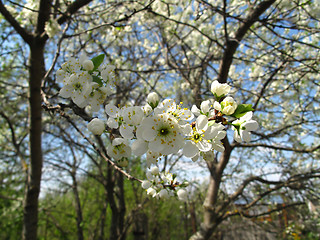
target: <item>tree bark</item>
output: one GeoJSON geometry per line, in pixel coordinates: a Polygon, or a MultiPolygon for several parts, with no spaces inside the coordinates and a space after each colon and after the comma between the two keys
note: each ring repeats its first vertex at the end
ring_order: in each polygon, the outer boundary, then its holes
{"type": "Polygon", "coordinates": [[[41,105],[42,101],[41,92],[41,85],[42,79],[45,73],[44,52],[44,42],[38,41],[35,39],[30,47],[29,70],[29,125],[30,127],[29,140],[30,162],[28,176],[25,192],[23,216],[24,215],[22,239],[37,239],[38,207],[38,199],[40,191],[40,186],[41,180],[43,159],[42,158],[42,110],[41,105]]]}
{"type": "MultiPolygon", "coordinates": [[[[0,0],[0,12],[6,20],[29,46],[30,49],[29,64],[29,144],[30,160],[25,190],[23,213],[24,218],[23,221],[22,240],[33,240],[37,239],[38,209],[38,200],[40,189],[43,162],[42,153],[42,104],[41,85],[45,72],[44,50],[46,41],[48,37],[44,32],[45,24],[49,19],[52,6],[52,0],[40,0],[39,9],[36,26],[34,26],[34,33],[29,32],[19,24],[19,23],[11,14],[0,0]]],[[[80,8],[88,4],[91,0],[75,0],[67,9],[67,10],[58,20],[61,25],[63,22],[80,8]]]]}
{"type": "Polygon", "coordinates": [[[75,204],[76,218],[77,232],[78,240],[83,240],[84,238],[82,225],[83,221],[81,203],[80,198],[78,190],[77,180],[76,177],[75,166],[72,167],[74,168],[71,174],[72,180],[72,188],[75,200],[75,204]]]}

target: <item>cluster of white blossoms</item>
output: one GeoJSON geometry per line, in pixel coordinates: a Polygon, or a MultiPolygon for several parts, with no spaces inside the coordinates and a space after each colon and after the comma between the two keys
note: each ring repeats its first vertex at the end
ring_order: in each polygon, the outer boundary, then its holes
{"type": "MultiPolygon", "coordinates": [[[[147,180],[142,181],[142,186],[151,197],[164,198],[175,195],[181,200],[186,201],[188,197],[185,187],[189,184],[185,182],[179,183],[174,175],[170,173],[161,173],[158,167],[163,157],[172,154],[182,155],[195,161],[201,158],[207,161],[212,160],[215,151],[224,152],[223,140],[226,136],[226,126],[230,125],[234,132],[234,138],[236,142],[251,141],[250,131],[257,131],[258,123],[252,117],[253,110],[250,104],[238,104],[229,94],[231,88],[228,84],[224,84],[214,81],[210,87],[215,99],[203,101],[199,107],[193,105],[191,109],[183,108],[181,103],[177,103],[172,99],[167,99],[160,101],[158,94],[154,92],[148,94],[145,106],[126,106],[122,107],[109,103],[105,106],[106,122],[96,117],[88,124],[89,131],[96,135],[118,133],[112,136],[112,141],[107,148],[107,155],[117,162],[119,166],[126,167],[132,154],[138,156],[145,156],[147,168],[147,180]],[[106,126],[110,131],[106,132],[106,126]]],[[[58,81],[65,83],[60,92],[61,97],[70,97],[80,108],[89,105],[96,111],[105,100],[105,96],[110,93],[110,84],[114,78],[113,67],[107,66],[101,67],[102,60],[96,66],[92,60],[80,58],[79,61],[72,59],[65,63],[57,73],[58,81]],[[94,77],[99,77],[100,81],[94,81],[94,77]]]]}
{"type": "Polygon", "coordinates": [[[111,94],[115,85],[115,81],[116,79],[113,65],[108,65],[102,64],[105,55],[100,55],[90,60],[84,54],[79,59],[71,58],[61,66],[61,68],[56,73],[56,81],[64,84],[58,95],[64,98],[71,98],[75,104],[81,108],[89,106],[92,112],[96,112],[100,110],[101,104],[103,104],[107,96],[111,94]]]}
{"type": "Polygon", "coordinates": [[[185,189],[189,184],[188,182],[178,183],[178,182],[175,175],[170,173],[161,173],[158,168],[159,167],[155,166],[148,170],[147,169],[146,177],[147,175],[147,180],[142,181],[142,185],[141,183],[142,188],[146,189],[147,194],[158,198],[165,199],[175,195],[175,192],[179,200],[183,201],[187,201],[188,199],[188,194],[186,190],[185,189]]]}

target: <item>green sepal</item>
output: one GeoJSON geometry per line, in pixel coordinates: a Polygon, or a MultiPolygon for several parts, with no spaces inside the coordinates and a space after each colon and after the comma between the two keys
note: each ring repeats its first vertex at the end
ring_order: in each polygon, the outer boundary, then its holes
{"type": "Polygon", "coordinates": [[[158,100],[155,104],[151,103],[147,103],[153,108],[151,109],[154,109],[158,106],[159,102],[158,100]]]}
{"type": "Polygon", "coordinates": [[[92,63],[93,61],[94,67],[93,71],[97,70],[99,66],[103,63],[105,55],[103,54],[101,54],[91,59],[92,63]]]}
{"type": "Polygon", "coordinates": [[[208,123],[208,125],[209,127],[215,124],[215,120],[210,120],[208,123]]]}
{"type": "Polygon", "coordinates": [[[224,94],[220,96],[219,96],[215,93],[213,93],[214,97],[215,95],[216,101],[220,102],[220,101],[225,95],[224,94]]]}
{"type": "Polygon", "coordinates": [[[240,123],[236,124],[231,124],[236,130],[240,136],[240,123]]]}
{"type": "Polygon", "coordinates": [[[245,115],[247,112],[254,111],[253,107],[252,109],[252,104],[239,104],[237,108],[233,114],[230,116],[237,118],[239,118],[245,115]]]}

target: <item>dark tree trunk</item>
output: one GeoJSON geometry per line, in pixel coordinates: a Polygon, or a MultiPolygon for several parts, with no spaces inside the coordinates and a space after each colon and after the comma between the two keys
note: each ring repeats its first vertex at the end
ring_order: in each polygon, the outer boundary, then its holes
{"type": "Polygon", "coordinates": [[[42,79],[45,73],[44,52],[44,42],[36,41],[36,39],[30,47],[29,70],[29,124],[30,128],[29,133],[29,141],[30,161],[24,201],[24,209],[23,213],[24,215],[22,239],[36,239],[37,235],[38,211],[38,199],[40,191],[40,187],[43,161],[42,156],[42,149],[41,145],[42,141],[42,110],[41,106],[42,102],[41,93],[41,85],[42,79]]]}

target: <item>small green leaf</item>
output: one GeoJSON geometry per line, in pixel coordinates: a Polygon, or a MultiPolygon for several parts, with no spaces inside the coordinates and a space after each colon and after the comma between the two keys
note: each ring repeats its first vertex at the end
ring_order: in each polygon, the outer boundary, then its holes
{"type": "Polygon", "coordinates": [[[251,104],[239,104],[237,108],[233,114],[230,116],[237,118],[239,118],[245,115],[247,112],[254,111],[254,109],[253,109],[251,104]]]}
{"type": "Polygon", "coordinates": [[[96,76],[92,76],[93,78],[93,82],[94,82],[98,83],[100,87],[103,86],[102,79],[100,77],[96,76]]]}
{"type": "Polygon", "coordinates": [[[94,69],[93,71],[97,69],[102,63],[104,59],[105,55],[103,54],[102,54],[98,55],[98,56],[91,59],[91,61],[92,61],[94,65],[94,69]]]}

